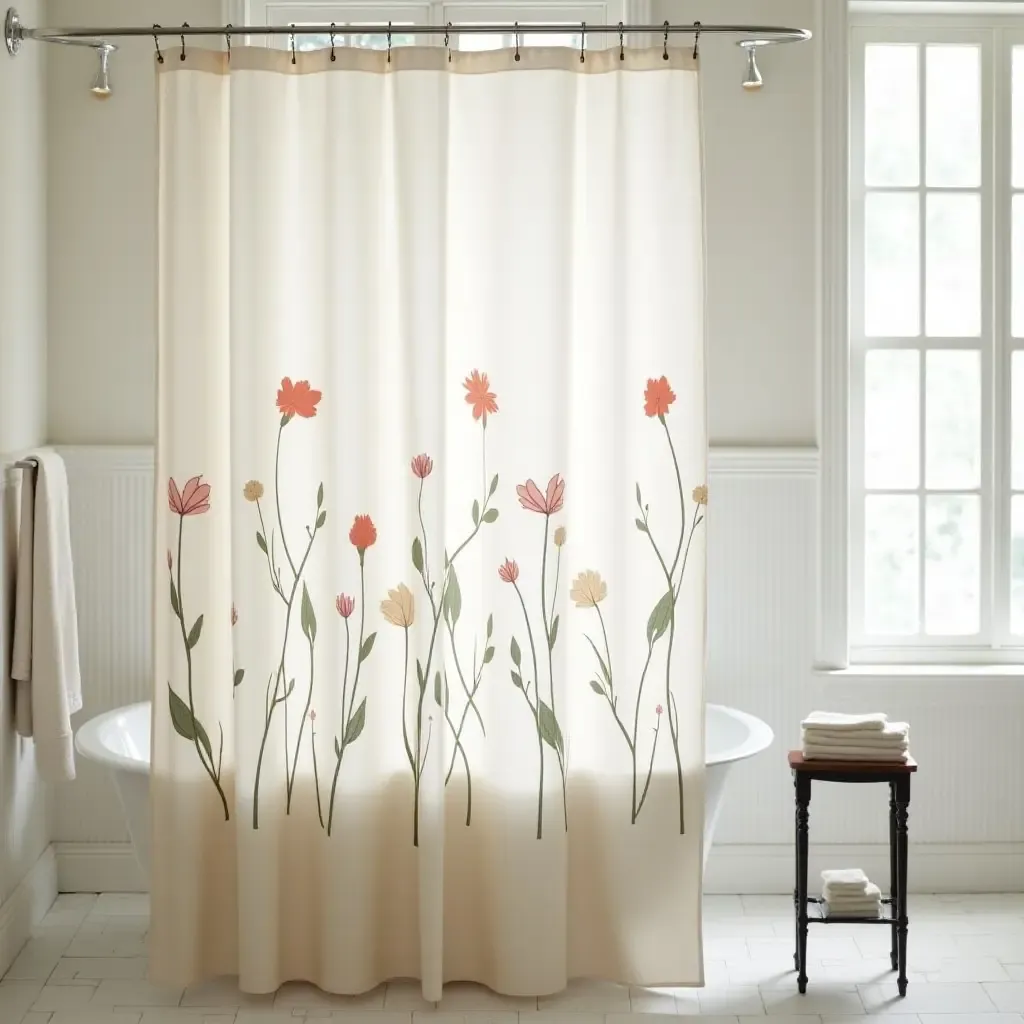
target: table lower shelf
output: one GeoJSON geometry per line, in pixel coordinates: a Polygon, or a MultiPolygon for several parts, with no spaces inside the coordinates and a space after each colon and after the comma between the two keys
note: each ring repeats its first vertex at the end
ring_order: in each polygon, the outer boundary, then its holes
{"type": "Polygon", "coordinates": [[[827,902],[822,897],[808,897],[808,924],[858,924],[893,925],[896,920],[896,914],[891,898],[882,898],[881,917],[847,916],[839,916],[835,914],[829,914],[827,902]]]}

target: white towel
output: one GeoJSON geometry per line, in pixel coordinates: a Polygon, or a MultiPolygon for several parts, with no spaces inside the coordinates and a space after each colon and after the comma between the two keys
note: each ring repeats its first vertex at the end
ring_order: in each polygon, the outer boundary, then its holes
{"type": "Polygon", "coordinates": [[[828,901],[828,916],[834,918],[876,918],[881,917],[882,905],[877,901],[866,903],[862,906],[845,906],[837,907],[828,901]]]}
{"type": "Polygon", "coordinates": [[[70,537],[68,484],[63,461],[56,452],[40,452],[31,457],[37,469],[25,473],[22,482],[22,505],[15,596],[15,622],[11,674],[17,682],[15,719],[20,734],[33,737],[38,773],[45,782],[71,781],[76,777],[71,716],[82,707],[76,606],[70,537]]]}
{"type": "Polygon", "coordinates": [[[856,868],[848,869],[826,869],[820,872],[824,887],[839,890],[853,889],[858,892],[864,892],[870,883],[869,879],[862,869],[856,868]]]}
{"type": "Polygon", "coordinates": [[[832,731],[883,731],[888,716],[882,713],[859,714],[859,715],[834,712],[815,711],[806,717],[801,724],[806,728],[826,728],[832,731]]]}
{"type": "Polygon", "coordinates": [[[873,883],[868,882],[866,886],[858,892],[842,891],[837,892],[829,882],[823,886],[822,895],[830,905],[847,906],[847,905],[858,906],[868,903],[876,903],[881,901],[881,892],[878,886],[873,883]]]}
{"type": "Polygon", "coordinates": [[[868,745],[904,743],[909,739],[909,724],[904,722],[887,722],[883,730],[844,731],[813,727],[805,727],[802,734],[805,740],[811,740],[816,743],[838,743],[846,745],[868,745]]]}
{"type": "Polygon", "coordinates": [[[909,751],[887,750],[883,749],[875,750],[866,750],[862,748],[853,748],[845,747],[809,748],[805,747],[802,754],[806,760],[814,760],[846,762],[906,763],[909,759],[909,751]]]}
{"type": "Polygon", "coordinates": [[[876,742],[845,740],[821,740],[815,737],[805,736],[803,740],[803,748],[817,750],[849,749],[867,753],[879,751],[906,752],[909,747],[908,741],[896,739],[876,742]]]}

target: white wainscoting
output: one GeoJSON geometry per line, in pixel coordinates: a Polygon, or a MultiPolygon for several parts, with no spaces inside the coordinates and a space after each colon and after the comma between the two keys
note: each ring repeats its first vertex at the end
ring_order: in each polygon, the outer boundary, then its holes
{"type": "MultiPolygon", "coordinates": [[[[1024,678],[1005,671],[993,676],[935,675],[928,677],[817,675],[813,672],[817,455],[813,449],[714,449],[710,456],[708,668],[707,700],[738,707],[764,718],[776,732],[776,743],[765,755],[737,767],[708,867],[709,892],[786,892],[792,889],[793,789],[784,754],[799,743],[799,720],[813,708],[881,710],[912,723],[913,749],[923,768],[914,779],[911,808],[911,886],[920,891],[1024,891],[1024,678]]],[[[151,448],[63,447],[72,491],[72,528],[78,590],[85,707],[82,717],[148,697],[150,680],[153,459],[151,448]]],[[[105,774],[81,763],[78,780],[58,792],[54,834],[62,891],[136,888],[138,884],[116,795],[105,774]]],[[[887,792],[882,786],[817,786],[810,807],[813,867],[859,865],[883,880],[887,875],[887,792]]]]}

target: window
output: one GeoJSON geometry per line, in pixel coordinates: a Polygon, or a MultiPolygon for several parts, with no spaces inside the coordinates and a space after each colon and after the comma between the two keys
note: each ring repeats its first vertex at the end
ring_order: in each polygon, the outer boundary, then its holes
{"type": "Polygon", "coordinates": [[[850,661],[1018,661],[1024,653],[1024,33],[1010,17],[870,16],[854,22],[850,37],[850,222],[849,226],[850,422],[849,471],[850,497],[850,661]]]}

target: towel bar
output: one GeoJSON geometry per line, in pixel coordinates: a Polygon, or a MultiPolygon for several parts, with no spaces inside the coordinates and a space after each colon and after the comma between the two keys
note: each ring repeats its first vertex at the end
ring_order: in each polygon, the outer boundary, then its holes
{"type": "Polygon", "coordinates": [[[21,469],[36,469],[36,464],[30,461],[21,460],[14,463],[14,468],[21,469]]]}

